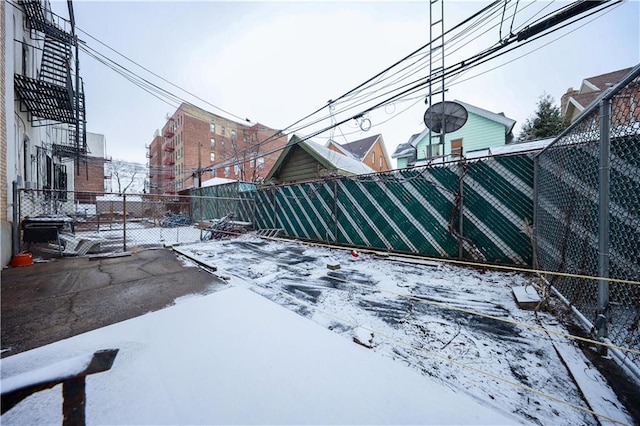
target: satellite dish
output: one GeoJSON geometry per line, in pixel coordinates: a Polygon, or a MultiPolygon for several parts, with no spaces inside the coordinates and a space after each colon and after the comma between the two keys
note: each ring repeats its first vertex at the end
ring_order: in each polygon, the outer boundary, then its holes
{"type": "Polygon", "coordinates": [[[443,101],[435,104],[428,108],[424,115],[424,122],[427,127],[434,132],[439,133],[443,130],[443,133],[451,133],[461,128],[466,122],[468,117],[468,113],[465,107],[456,102],[448,101],[443,101]],[[444,123],[444,130],[442,128],[444,123]]]}

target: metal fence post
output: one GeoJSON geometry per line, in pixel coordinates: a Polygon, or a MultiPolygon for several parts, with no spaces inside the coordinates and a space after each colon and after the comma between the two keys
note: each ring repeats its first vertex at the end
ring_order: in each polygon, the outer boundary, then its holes
{"type": "Polygon", "coordinates": [[[127,238],[126,233],[127,215],[126,198],[126,194],[122,193],[123,201],[123,251],[127,252],[127,238]]]}
{"type": "Polygon", "coordinates": [[[18,223],[19,217],[18,213],[19,203],[19,196],[18,183],[14,180],[12,183],[12,201],[13,205],[12,212],[12,221],[13,219],[12,228],[12,257],[17,255],[19,251],[20,246],[19,241],[19,232],[18,223]]]}
{"type": "Polygon", "coordinates": [[[333,182],[334,192],[333,214],[334,216],[334,243],[338,244],[338,234],[339,230],[338,223],[338,215],[337,217],[338,211],[337,207],[338,201],[338,193],[337,178],[334,178],[333,182]]]}
{"type": "Polygon", "coordinates": [[[532,220],[531,229],[532,251],[532,266],[535,270],[539,270],[537,251],[537,219],[538,213],[539,181],[538,183],[539,175],[539,153],[533,156],[533,183],[532,206],[532,220]]]}
{"type": "MultiPolygon", "coordinates": [[[[610,130],[611,98],[604,98],[600,105],[600,139],[599,162],[599,205],[598,238],[599,243],[598,252],[598,276],[602,279],[598,280],[598,294],[597,317],[595,323],[597,339],[601,340],[608,337],[607,323],[608,319],[609,295],[609,246],[609,207],[610,195],[609,191],[610,171],[610,130]]],[[[608,355],[606,346],[600,346],[599,351],[601,355],[608,355]]]]}
{"type": "Polygon", "coordinates": [[[273,198],[273,226],[275,230],[277,227],[277,203],[276,188],[272,188],[273,198]]]}
{"type": "MultiPolygon", "coordinates": [[[[459,199],[458,206],[459,210],[458,213],[459,227],[458,232],[461,237],[464,237],[464,229],[463,225],[464,217],[464,195],[463,191],[464,187],[465,165],[464,159],[458,162],[459,171],[458,188],[459,199]]],[[[464,255],[463,238],[458,238],[458,255],[460,260],[464,260],[464,255]]]]}

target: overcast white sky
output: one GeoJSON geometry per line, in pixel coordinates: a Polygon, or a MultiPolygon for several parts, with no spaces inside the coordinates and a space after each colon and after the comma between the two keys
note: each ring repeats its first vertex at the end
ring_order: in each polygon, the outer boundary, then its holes
{"type": "MultiPolygon", "coordinates": [[[[159,75],[223,109],[273,128],[282,129],[324,105],[429,41],[429,2],[167,2],[75,1],[74,8],[78,27],[159,75]]],[[[558,101],[569,85],[578,88],[583,78],[632,66],[640,62],[640,3],[634,0],[626,2],[581,28],[586,21],[560,31],[469,72],[452,85],[446,95],[448,100],[458,99],[517,120],[516,131],[533,112],[539,96],[546,91],[558,101]],[[520,59],[468,81],[462,80],[502,64],[555,39],[564,33],[568,35],[520,59]]],[[[88,56],[81,54],[81,74],[85,83],[88,131],[106,134],[108,156],[145,163],[145,144],[150,144],[155,130],[162,126],[167,113],[173,113],[177,104],[167,105],[88,56]]],[[[426,108],[421,99],[386,106],[367,115],[373,126],[366,134],[352,121],[334,131],[333,136],[340,144],[381,132],[390,155],[397,145],[423,129],[422,117],[426,108]]],[[[218,113],[214,108],[157,79],[80,33],[81,38],[89,45],[159,85],[205,109],[218,113]]],[[[448,0],[445,4],[445,25],[448,29],[488,4],[483,1],[463,2],[448,0]]],[[[529,2],[519,1],[515,27],[534,13],[546,14],[568,3],[564,2],[529,2]]],[[[457,58],[462,59],[499,40],[499,29],[495,28],[447,59],[447,66],[457,58]]],[[[54,10],[67,17],[66,2],[55,1],[54,10]]],[[[324,142],[331,135],[327,132],[314,140],[324,142]]]]}

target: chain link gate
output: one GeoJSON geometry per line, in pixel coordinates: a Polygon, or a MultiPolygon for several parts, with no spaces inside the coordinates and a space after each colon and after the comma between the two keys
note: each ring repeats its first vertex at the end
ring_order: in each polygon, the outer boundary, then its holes
{"type": "MultiPolygon", "coordinates": [[[[595,338],[608,339],[615,345],[635,351],[640,351],[640,92],[639,86],[640,66],[636,66],[617,86],[606,92],[549,146],[536,156],[536,169],[535,236],[538,268],[547,271],[568,273],[576,276],[549,275],[549,281],[584,317],[595,338]]],[[[615,352],[636,374],[640,373],[640,355],[624,350],[615,352]]]]}

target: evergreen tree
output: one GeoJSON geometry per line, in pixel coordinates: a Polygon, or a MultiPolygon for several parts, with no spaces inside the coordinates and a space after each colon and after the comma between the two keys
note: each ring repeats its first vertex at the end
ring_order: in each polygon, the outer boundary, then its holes
{"type": "Polygon", "coordinates": [[[561,114],[559,107],[555,105],[555,101],[551,95],[546,93],[540,96],[537,106],[537,109],[534,116],[528,118],[522,127],[519,137],[519,141],[529,141],[553,137],[558,135],[566,128],[568,124],[561,114]]]}

